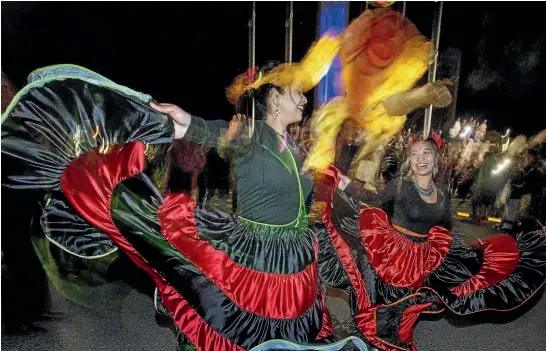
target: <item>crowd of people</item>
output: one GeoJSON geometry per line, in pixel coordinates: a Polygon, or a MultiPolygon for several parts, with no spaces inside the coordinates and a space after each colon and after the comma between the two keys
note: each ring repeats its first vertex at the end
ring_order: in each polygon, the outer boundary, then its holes
{"type": "Polygon", "coordinates": [[[469,119],[463,119],[461,123],[461,118],[457,118],[455,122],[449,131],[449,136],[452,140],[458,138],[465,141],[468,140],[473,140],[474,142],[478,142],[483,141],[487,132],[487,121],[486,119],[480,122],[472,117],[469,119]]]}
{"type": "MultiPolygon", "coordinates": [[[[480,123],[472,118],[462,124],[466,127],[461,129],[460,117],[450,130],[449,137],[442,141],[441,155],[438,173],[436,179],[448,187],[451,198],[459,200],[455,210],[467,202],[471,203],[472,219],[479,223],[487,217],[501,218],[503,222],[496,227],[506,230],[511,228],[511,224],[517,216],[534,215],[546,224],[546,148],[543,143],[537,145],[532,149],[523,149],[515,155],[508,155],[501,151],[501,146],[483,139],[487,128],[487,119],[480,123]]],[[[228,180],[229,168],[225,159],[215,157],[217,152],[210,152],[211,157],[207,157],[207,166],[197,171],[203,181],[199,183],[199,202],[210,204],[211,197],[218,194],[220,207],[224,210],[227,194],[234,194],[233,182],[223,181],[218,187],[216,177],[228,180]],[[211,178],[210,186],[203,180],[211,178]]],[[[400,175],[402,161],[411,142],[419,136],[410,129],[405,129],[388,143],[377,180],[377,184],[384,184],[400,175]]],[[[344,174],[348,173],[354,158],[363,139],[363,133],[349,120],[339,134],[336,145],[336,157],[335,164],[344,174]]],[[[307,153],[313,140],[307,119],[302,122],[289,126],[288,131],[303,154],[307,153]]]]}
{"type": "Polygon", "coordinates": [[[534,218],[543,199],[530,184],[544,177],[536,149],[523,147],[513,157],[528,157],[523,172],[511,177],[512,196],[531,193],[530,219],[516,214],[515,205],[508,200],[506,223],[514,233],[487,237],[470,246],[451,235],[452,219],[450,192],[464,193],[460,186],[450,186],[472,164],[474,171],[470,175],[476,206],[491,199],[494,186],[490,179],[502,154],[480,153],[487,122],[466,121],[451,142],[433,131],[430,138],[407,130],[397,134],[411,110],[432,106],[442,108],[452,104],[448,81],[438,81],[415,87],[428,65],[432,47],[405,16],[393,10],[366,10],[338,37],[323,36],[300,63],[269,63],[239,75],[226,92],[238,112],[231,121],[202,119],[171,103],[158,104],[149,96],[119,85],[82,67],[61,65],[41,69],[29,75],[29,85],[8,105],[2,127],[2,156],[14,165],[3,178],[3,185],[21,191],[39,190],[48,194],[40,199],[42,232],[58,247],[80,258],[104,257],[117,248],[146,273],[157,289],[156,308],[171,317],[180,350],[215,350],[282,349],[337,350],[350,343],[359,350],[414,351],[413,329],[420,315],[441,313],[446,309],[461,316],[489,310],[510,311],[522,305],[544,285],[546,274],[546,232],[534,218]],[[320,137],[303,116],[308,101],[304,94],[314,88],[338,53],[342,57],[347,95],[331,102],[343,107],[344,114],[329,117],[346,119],[325,156],[337,153],[325,168],[305,166],[320,137]],[[339,336],[325,302],[326,288],[342,290],[347,296],[354,332],[352,337],[339,336]],[[404,67],[404,75],[386,90],[381,86],[391,78],[385,67],[404,67]],[[250,105],[255,112],[252,119],[242,116],[250,105]],[[215,193],[220,197],[217,205],[210,202],[215,193]],[[233,199],[228,207],[230,188],[233,199]]]}

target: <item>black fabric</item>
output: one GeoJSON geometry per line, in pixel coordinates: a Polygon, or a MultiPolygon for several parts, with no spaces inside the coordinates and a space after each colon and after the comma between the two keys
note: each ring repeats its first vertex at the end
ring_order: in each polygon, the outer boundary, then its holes
{"type": "Polygon", "coordinates": [[[60,81],[49,81],[42,87],[33,88],[21,97],[2,125],[2,152],[5,157],[17,159],[28,167],[3,170],[9,173],[4,185],[17,188],[35,188],[53,190],[60,190],[59,179],[66,166],[75,158],[89,150],[132,141],[140,141],[146,143],[169,143],[174,135],[174,125],[170,118],[152,109],[144,102],[118,91],[77,79],[68,79],[60,81]]]}
{"type": "Polygon", "coordinates": [[[446,188],[438,184],[438,201],[435,203],[428,203],[423,200],[414,186],[413,181],[403,178],[396,178],[385,185],[385,188],[376,194],[363,188],[362,184],[356,181],[351,182],[344,191],[355,197],[359,200],[367,204],[381,207],[386,212],[393,223],[417,233],[427,234],[433,226],[441,226],[451,230],[452,222],[450,207],[449,193],[446,188]]]}
{"type": "Polygon", "coordinates": [[[436,276],[441,276],[441,282],[437,285],[430,281],[430,287],[437,291],[444,302],[453,312],[463,315],[490,309],[499,310],[509,310],[519,306],[526,301],[543,285],[546,278],[546,237],[543,227],[535,220],[526,220],[517,232],[513,235],[517,241],[520,253],[520,257],[517,267],[510,275],[500,282],[481,290],[475,291],[465,296],[458,297],[445,290],[445,286],[453,285],[464,277],[463,272],[470,273],[464,262],[468,262],[468,256],[472,260],[473,253],[463,247],[458,247],[456,251],[460,257],[455,258],[453,264],[458,263],[456,270],[458,277],[444,270],[437,270],[432,273],[436,276]]]}
{"type": "Polygon", "coordinates": [[[269,227],[248,222],[237,217],[218,210],[208,211],[197,206],[194,211],[197,230],[200,238],[207,241],[215,248],[227,253],[234,262],[245,267],[260,271],[273,273],[286,274],[298,273],[315,261],[315,235],[312,231],[305,227],[296,228],[292,227],[269,227]]]}
{"type": "Polygon", "coordinates": [[[368,258],[360,237],[360,233],[358,228],[359,212],[360,205],[356,199],[352,198],[342,191],[336,191],[334,198],[334,206],[335,210],[332,215],[332,220],[340,235],[350,247],[352,257],[358,268],[363,280],[366,285],[368,297],[372,305],[381,304],[391,304],[412,293],[411,289],[392,286],[379,278],[373,268],[369,263],[368,258]]]}
{"type": "Polygon", "coordinates": [[[402,317],[404,310],[414,305],[415,305],[414,299],[410,298],[393,305],[387,306],[380,306],[375,310],[376,318],[377,337],[391,344],[398,346],[404,350],[411,351],[411,346],[401,341],[398,336],[398,332],[402,321],[402,317]]]}
{"type": "Polygon", "coordinates": [[[451,289],[462,284],[476,274],[480,270],[483,259],[479,248],[466,245],[458,238],[454,238],[454,240],[442,263],[432,272],[426,277],[424,285],[434,287],[437,291],[447,292],[451,289]]]}
{"type": "Polygon", "coordinates": [[[306,343],[314,341],[322,325],[322,301],[319,288],[316,300],[306,312],[299,317],[291,319],[275,319],[258,316],[242,309],[233,303],[214,283],[209,280],[162,236],[160,225],[157,219],[157,212],[162,202],[161,196],[149,178],[141,173],[118,184],[112,193],[111,212],[115,224],[124,237],[150,265],[160,273],[190,304],[211,327],[228,339],[245,348],[250,348],[270,339],[283,339],[306,343]]]}
{"type": "Polygon", "coordinates": [[[116,251],[117,249],[114,243],[109,239],[107,235],[99,231],[88,223],[79,215],[66,198],[62,192],[54,191],[51,195],[49,202],[44,209],[40,221],[45,234],[50,239],[71,253],[88,258],[93,258],[99,256],[103,256],[116,251]]]}
{"type": "MultiPolygon", "coordinates": [[[[474,292],[466,296],[457,297],[449,290],[462,284],[478,273],[483,263],[481,248],[466,245],[456,237],[440,266],[426,276],[423,286],[437,293],[450,310],[458,314],[467,314],[482,311],[487,309],[508,310],[516,307],[523,303],[535,293],[546,280],[546,233],[538,221],[530,220],[521,225],[514,236],[518,244],[520,259],[514,272],[497,284],[474,292]]],[[[366,288],[372,304],[392,303],[415,291],[411,289],[394,287],[378,278],[375,272],[366,259],[366,253],[362,244],[358,228],[358,216],[360,207],[356,199],[349,196],[344,192],[337,191],[334,200],[333,222],[340,235],[350,247],[355,261],[366,284],[366,288]]]]}
{"type": "MultiPolygon", "coordinates": [[[[243,217],[257,222],[275,225],[282,225],[287,224],[295,220],[301,203],[297,177],[300,172],[303,162],[303,158],[295,149],[295,144],[289,138],[289,146],[281,153],[279,149],[281,139],[274,130],[262,121],[257,121],[252,139],[241,137],[230,143],[226,143],[225,132],[229,126],[225,121],[205,121],[200,118],[192,116],[192,120],[184,138],[192,142],[224,147],[229,149],[233,164],[236,169],[237,214],[243,217]],[[292,155],[296,163],[297,171],[294,167],[292,155]]],[[[312,190],[313,181],[306,175],[299,175],[303,193],[303,202],[307,199],[312,190]]]]}
{"type": "Polygon", "coordinates": [[[314,229],[317,234],[319,241],[319,255],[318,259],[319,271],[319,275],[323,283],[331,288],[346,289],[350,286],[350,281],[338,257],[337,252],[332,243],[326,229],[322,223],[314,224],[314,229]]]}

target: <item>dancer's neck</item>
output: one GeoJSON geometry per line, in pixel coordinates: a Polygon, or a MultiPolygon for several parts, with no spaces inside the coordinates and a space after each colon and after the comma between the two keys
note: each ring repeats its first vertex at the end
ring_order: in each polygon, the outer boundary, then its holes
{"type": "Polygon", "coordinates": [[[272,116],[267,116],[266,123],[278,134],[282,136],[284,136],[285,133],[287,129],[287,126],[282,123],[281,123],[279,119],[276,119],[272,116]]]}
{"type": "Polygon", "coordinates": [[[414,175],[413,178],[416,183],[423,189],[428,189],[431,185],[433,181],[432,179],[432,175],[414,175]]]}

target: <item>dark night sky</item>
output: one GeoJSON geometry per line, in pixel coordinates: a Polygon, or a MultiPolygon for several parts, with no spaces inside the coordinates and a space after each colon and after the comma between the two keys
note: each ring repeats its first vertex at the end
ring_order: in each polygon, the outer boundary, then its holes
{"type": "MultiPolygon", "coordinates": [[[[224,90],[235,76],[246,69],[248,58],[247,24],[250,2],[116,3],[21,3],[2,2],[2,69],[17,85],[23,86],[28,73],[37,68],[52,64],[69,63],[81,65],[98,72],[118,83],[152,95],[156,100],[175,103],[192,113],[208,118],[229,118],[233,109],[225,99],[224,90]]],[[[542,58],[546,33],[544,3],[504,2],[445,2],[440,51],[452,47],[463,50],[457,113],[487,118],[500,131],[510,126],[520,132],[529,134],[546,125],[542,104],[546,85],[545,62],[542,58]]],[[[284,59],[284,2],[257,2],[257,63],[284,59]]],[[[315,39],[318,2],[295,2],[294,7],[294,60],[301,59],[309,46],[315,39]]],[[[426,36],[430,37],[434,2],[407,2],[407,15],[426,36]]],[[[358,15],[362,3],[352,2],[350,17],[358,15]]]]}

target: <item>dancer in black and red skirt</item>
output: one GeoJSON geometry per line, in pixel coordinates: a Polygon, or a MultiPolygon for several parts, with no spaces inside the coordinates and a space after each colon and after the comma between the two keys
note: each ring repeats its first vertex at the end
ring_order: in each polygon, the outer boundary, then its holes
{"type": "MultiPolygon", "coordinates": [[[[193,346],[200,350],[234,350],[251,349],[269,340],[279,339],[301,344],[332,341],[333,332],[318,277],[318,246],[315,232],[308,227],[306,201],[311,198],[313,183],[311,177],[300,175],[302,160],[285,131],[287,125],[300,119],[307,100],[297,85],[281,86],[267,84],[251,92],[256,104],[258,120],[252,138],[240,138],[229,144],[224,136],[230,125],[223,121],[208,122],[187,114],[173,105],[153,105],[158,109],[170,114],[173,119],[149,106],[150,97],[120,86],[85,69],[71,66],[58,66],[37,71],[30,75],[31,83],[23,89],[5,116],[2,128],[2,151],[5,157],[26,166],[26,170],[12,170],[5,184],[17,188],[41,188],[51,194],[41,220],[46,235],[60,246],[78,256],[98,257],[109,253],[115,244],[151,276],[159,291],[162,301],[181,332],[180,344],[193,346]],[[197,206],[188,193],[161,194],[150,177],[145,174],[147,145],[166,143],[181,138],[203,144],[229,147],[235,156],[239,203],[237,215],[216,211],[207,211],[197,206]]],[[[355,339],[362,351],[366,349],[363,342],[355,339]]]]}
{"type": "Polygon", "coordinates": [[[356,323],[362,333],[375,345],[388,350],[413,350],[411,327],[421,313],[438,313],[445,307],[457,314],[464,315],[487,310],[509,311],[523,304],[543,285],[546,268],[546,253],[542,250],[546,244],[546,232],[538,221],[529,218],[514,234],[493,235],[467,245],[450,234],[452,220],[448,190],[434,183],[433,176],[437,170],[438,152],[437,143],[432,139],[412,143],[404,176],[390,181],[381,192],[375,193],[366,189],[364,183],[349,180],[345,175],[332,173],[332,182],[345,192],[335,192],[333,211],[326,209],[325,214],[329,237],[320,248],[334,247],[343,264],[339,269],[346,280],[333,281],[329,285],[347,289],[351,296],[356,323]]]}
{"type": "MultiPolygon", "coordinates": [[[[336,350],[350,340],[361,350],[367,349],[362,341],[385,350],[415,350],[412,340],[413,327],[420,313],[438,312],[445,305],[460,314],[485,310],[515,308],[531,296],[545,281],[546,241],[543,228],[529,228],[516,235],[486,238],[476,248],[454,243],[446,227],[411,227],[418,218],[411,210],[404,221],[397,222],[404,234],[391,227],[386,213],[377,208],[360,207],[359,201],[336,189],[340,177],[333,167],[315,182],[317,199],[327,203],[320,223],[308,225],[308,209],[313,200],[313,177],[302,173],[302,159],[285,128],[301,119],[306,100],[303,93],[314,86],[297,80],[314,74],[291,74],[290,66],[263,70],[263,77],[251,75],[235,102],[254,99],[257,119],[252,136],[228,139],[229,124],[224,121],[207,121],[189,114],[175,105],[150,105],[151,97],[128,89],[83,68],[63,65],[35,71],[4,115],[2,123],[2,154],[27,168],[10,170],[5,185],[22,189],[37,188],[50,193],[41,220],[46,235],[64,249],[82,257],[100,257],[119,247],[154,280],[164,305],[180,330],[180,344],[201,350],[290,349],[307,349],[336,350]],[[201,209],[186,193],[162,194],[146,172],[146,154],[149,144],[166,144],[181,138],[197,143],[229,149],[236,172],[238,204],[236,214],[201,209]],[[347,290],[360,337],[326,345],[335,338],[320,283],[347,290]]],[[[430,105],[438,94],[447,90],[440,84],[396,97],[401,115],[413,108],[430,105]]],[[[407,182],[402,194],[412,194],[407,182]]],[[[432,225],[448,225],[441,221],[432,225]]]]}

